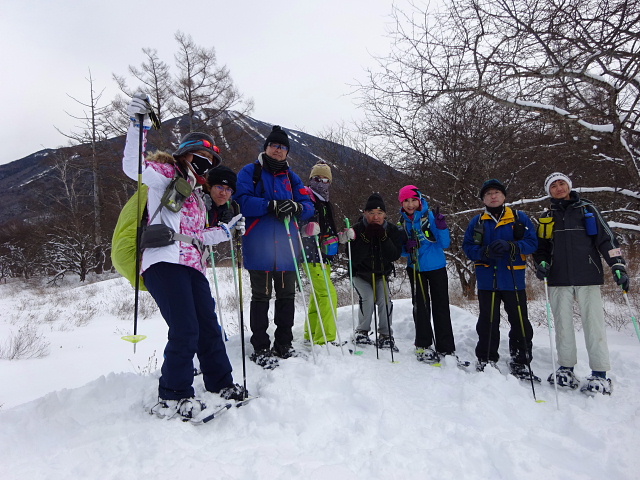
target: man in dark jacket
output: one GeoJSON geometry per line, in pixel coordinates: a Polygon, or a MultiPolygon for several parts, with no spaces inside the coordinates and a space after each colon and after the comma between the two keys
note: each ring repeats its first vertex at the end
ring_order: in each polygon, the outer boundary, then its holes
{"type": "Polygon", "coordinates": [[[246,232],[243,238],[244,267],[249,271],[252,291],[250,315],[250,325],[252,332],[251,342],[254,348],[251,360],[265,368],[273,368],[279,364],[276,357],[287,358],[295,354],[292,344],[295,307],[296,264],[285,225],[290,221],[290,236],[297,258],[300,253],[295,219],[306,220],[314,214],[314,207],[300,177],[291,170],[287,161],[290,145],[287,133],[278,126],[274,126],[265,141],[263,151],[255,162],[245,166],[238,174],[237,191],[234,197],[246,219],[246,232]],[[267,330],[269,325],[268,312],[273,287],[276,295],[274,320],[275,326],[273,349],[267,330]]]}
{"type": "Polygon", "coordinates": [[[404,236],[397,226],[386,221],[386,208],[382,197],[375,192],[368,199],[364,209],[364,216],[354,225],[355,239],[352,243],[352,267],[354,272],[353,283],[355,289],[359,296],[359,321],[354,334],[354,340],[356,344],[373,344],[368,335],[371,327],[371,318],[376,306],[379,320],[377,327],[378,338],[376,339],[379,348],[391,348],[398,352],[392,333],[392,312],[393,306],[388,295],[388,276],[393,270],[393,262],[400,258],[404,236]]]}
{"type": "Polygon", "coordinates": [[[591,395],[598,393],[611,394],[612,389],[611,380],[606,378],[606,371],[611,369],[604,320],[604,310],[600,287],[604,282],[604,277],[601,256],[611,268],[614,279],[626,292],[629,287],[629,281],[617,239],[596,207],[589,201],[581,198],[572,188],[572,183],[568,176],[555,171],[545,179],[545,190],[551,198],[551,208],[541,220],[538,230],[539,246],[534,255],[537,266],[538,279],[547,279],[549,290],[549,298],[556,328],[556,339],[559,367],[556,373],[549,376],[548,382],[574,389],[580,384],[573,371],[577,361],[577,353],[573,319],[573,302],[578,301],[591,371],[580,391],[591,395]]]}
{"type": "Polygon", "coordinates": [[[532,344],[533,330],[528,318],[525,285],[526,255],[533,253],[537,247],[537,243],[534,226],[524,212],[514,210],[504,204],[506,199],[506,188],[499,180],[493,179],[484,182],[479,194],[485,206],[485,211],[472,219],[465,233],[463,244],[463,249],[468,258],[474,261],[477,281],[479,308],[479,315],[476,327],[478,338],[475,352],[478,360],[476,367],[478,371],[483,371],[487,363],[495,364],[499,358],[498,352],[500,339],[500,303],[504,301],[504,306],[510,326],[509,337],[509,348],[511,359],[509,365],[512,375],[524,380],[532,379],[539,381],[527,367],[532,359],[532,344]]]}

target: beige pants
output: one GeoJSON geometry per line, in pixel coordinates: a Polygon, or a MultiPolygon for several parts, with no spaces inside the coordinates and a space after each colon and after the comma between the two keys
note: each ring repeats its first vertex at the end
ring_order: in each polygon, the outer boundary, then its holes
{"type": "Polygon", "coordinates": [[[549,287],[550,302],[556,329],[556,344],[558,356],[558,362],[560,366],[571,367],[575,366],[577,362],[577,353],[575,331],[573,321],[573,303],[577,300],[583,327],[590,368],[595,371],[610,371],[609,351],[607,343],[604,316],[604,309],[599,285],[584,286],[549,287]]]}

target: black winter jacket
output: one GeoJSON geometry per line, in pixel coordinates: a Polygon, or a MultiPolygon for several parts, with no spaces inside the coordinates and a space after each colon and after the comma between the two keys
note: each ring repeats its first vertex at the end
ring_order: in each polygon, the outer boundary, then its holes
{"type": "Polygon", "coordinates": [[[554,220],[553,235],[551,239],[538,238],[539,242],[538,249],[532,256],[538,265],[544,260],[551,265],[548,280],[549,286],[573,286],[600,285],[604,283],[603,268],[601,255],[610,267],[616,263],[625,263],[620,254],[619,245],[615,236],[598,210],[590,201],[580,198],[576,192],[572,191],[570,200],[560,200],[552,199],[551,208],[545,216],[552,216],[554,220]],[[597,234],[588,236],[585,226],[585,215],[588,211],[593,213],[597,227],[597,234]]]}
{"type": "Polygon", "coordinates": [[[405,237],[402,231],[395,225],[385,221],[384,226],[386,233],[381,239],[375,238],[367,238],[365,231],[368,222],[363,216],[353,227],[356,237],[351,243],[352,267],[355,275],[371,283],[372,281],[372,274],[388,276],[393,270],[393,262],[400,258],[405,237]]]}

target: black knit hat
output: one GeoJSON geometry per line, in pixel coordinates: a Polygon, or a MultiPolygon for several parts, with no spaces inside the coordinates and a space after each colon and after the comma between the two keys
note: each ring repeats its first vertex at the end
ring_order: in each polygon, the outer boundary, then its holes
{"type": "Polygon", "coordinates": [[[504,185],[500,181],[496,179],[491,179],[484,182],[480,190],[479,198],[483,200],[485,192],[489,189],[493,188],[498,190],[502,192],[506,197],[506,189],[504,185]]]}
{"type": "Polygon", "coordinates": [[[224,185],[230,187],[235,194],[236,188],[237,177],[236,173],[229,168],[223,165],[221,165],[208,171],[207,181],[210,186],[219,185],[224,185]]]}
{"type": "Polygon", "coordinates": [[[275,143],[283,145],[290,149],[289,139],[287,133],[278,125],[272,126],[272,130],[266,139],[263,147],[265,151],[269,143],[275,143]]]}
{"type": "Polygon", "coordinates": [[[213,156],[213,167],[219,166],[222,161],[222,159],[219,154],[219,149],[210,135],[199,132],[192,132],[183,136],[177,149],[173,154],[174,158],[187,153],[196,152],[200,150],[208,152],[213,156]]]}
{"type": "Polygon", "coordinates": [[[383,200],[379,193],[373,193],[368,199],[365,206],[364,210],[369,211],[375,209],[379,209],[386,212],[386,208],[383,200]]]}

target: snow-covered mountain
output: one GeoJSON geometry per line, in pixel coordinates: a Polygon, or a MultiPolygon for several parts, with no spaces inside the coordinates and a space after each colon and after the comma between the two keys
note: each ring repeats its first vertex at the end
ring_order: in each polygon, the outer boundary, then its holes
{"type": "MultiPolygon", "coordinates": [[[[640,470],[640,458],[635,451],[640,437],[640,345],[631,327],[609,331],[614,395],[590,397],[574,391],[556,391],[544,381],[535,387],[539,402],[534,401],[530,384],[490,368],[482,374],[461,369],[448,359],[441,368],[418,363],[412,354],[413,328],[410,298],[394,299],[394,328],[399,350],[392,364],[389,352],[367,347],[362,355],[351,355],[348,350],[317,348],[315,361],[307,349],[308,358],[290,358],[273,371],[266,371],[246,360],[246,383],[251,393],[260,397],[242,408],[232,409],[207,425],[195,426],[174,420],[160,420],[145,413],[143,406],[154,401],[166,332],[165,324],[147,294],[143,294],[139,332],[149,337],[137,345],[136,353],[120,337],[131,332],[133,290],[122,278],[86,285],[69,282],[60,287],[26,287],[23,281],[0,285],[0,347],[4,353],[20,329],[26,329],[46,357],[0,361],[0,479],[165,479],[172,478],[225,479],[408,479],[415,478],[460,479],[636,479],[640,470]]],[[[231,275],[220,268],[222,318],[230,337],[226,345],[237,382],[243,383],[241,348],[231,275]]],[[[458,353],[464,359],[473,360],[475,316],[453,305],[452,313],[458,353]]],[[[535,328],[533,371],[544,378],[552,371],[548,328],[535,328]]],[[[339,309],[339,332],[347,340],[352,327],[351,305],[339,309]]],[[[299,302],[294,333],[297,348],[301,350],[303,311],[299,302]]],[[[579,377],[589,374],[583,340],[579,340],[579,377]]],[[[501,353],[505,359],[507,331],[503,329],[501,353]]],[[[216,395],[205,394],[206,400],[215,401],[216,395]]]]}

